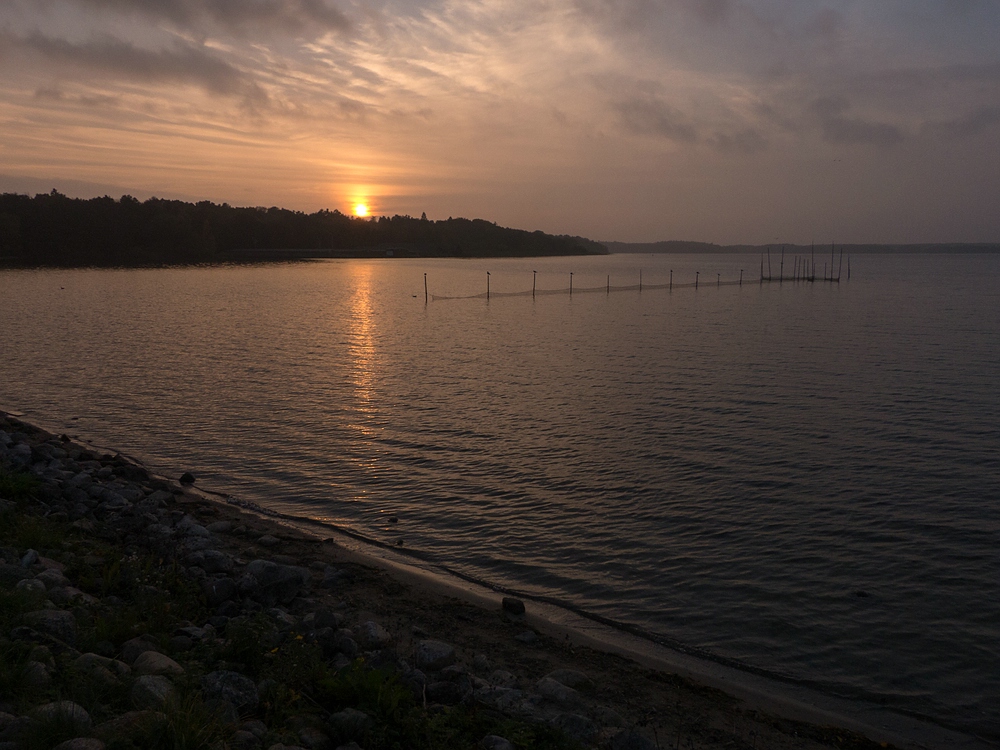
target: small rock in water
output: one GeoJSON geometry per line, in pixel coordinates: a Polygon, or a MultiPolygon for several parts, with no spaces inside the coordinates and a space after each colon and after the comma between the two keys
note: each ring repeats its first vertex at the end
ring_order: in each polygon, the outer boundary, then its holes
{"type": "Polygon", "coordinates": [[[280,543],[280,540],[272,535],[266,533],[257,539],[257,543],[265,547],[272,547],[280,543]]]}
{"type": "Polygon", "coordinates": [[[190,472],[184,472],[179,479],[179,482],[183,485],[193,485],[196,481],[195,476],[190,472]]]}

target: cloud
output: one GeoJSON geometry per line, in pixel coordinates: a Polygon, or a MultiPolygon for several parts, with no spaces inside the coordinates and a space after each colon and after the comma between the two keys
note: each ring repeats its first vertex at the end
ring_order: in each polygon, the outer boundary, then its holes
{"type": "Polygon", "coordinates": [[[697,134],[694,128],[680,111],[667,103],[657,99],[636,97],[618,103],[615,107],[626,128],[635,134],[659,136],[670,140],[689,143],[697,140],[697,134]]]}
{"type": "Polygon", "coordinates": [[[125,79],[150,83],[179,83],[199,86],[212,94],[238,96],[255,105],[266,103],[267,95],[252,78],[204,48],[181,42],[175,42],[171,49],[149,50],[112,37],[105,37],[80,43],[54,38],[36,32],[24,37],[7,34],[0,36],[7,46],[34,53],[66,70],[85,70],[107,73],[117,79],[125,79]]]}
{"type": "Polygon", "coordinates": [[[326,0],[74,0],[82,5],[94,8],[102,8],[121,13],[142,15],[155,19],[164,20],[183,28],[202,33],[207,31],[207,24],[237,35],[262,32],[269,35],[277,32],[297,37],[315,38],[331,31],[342,31],[349,26],[346,16],[337,8],[326,0]]]}
{"type": "Polygon", "coordinates": [[[949,140],[961,140],[975,136],[984,131],[1000,125],[1000,107],[982,106],[962,117],[941,122],[926,123],[922,129],[922,132],[949,140]]]}
{"type": "Polygon", "coordinates": [[[718,151],[725,154],[743,154],[747,155],[765,151],[768,147],[768,140],[754,128],[747,128],[734,133],[718,132],[708,139],[709,144],[718,151]]]}
{"type": "Polygon", "coordinates": [[[841,144],[865,144],[885,147],[897,144],[904,139],[902,131],[894,125],[843,116],[850,104],[844,99],[837,97],[816,99],[810,107],[812,114],[818,119],[823,138],[829,142],[841,144]]]}

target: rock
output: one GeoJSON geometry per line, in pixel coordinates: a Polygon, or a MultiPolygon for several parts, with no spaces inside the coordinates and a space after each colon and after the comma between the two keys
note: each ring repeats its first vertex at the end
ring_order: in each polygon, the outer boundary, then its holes
{"type": "Polygon", "coordinates": [[[504,612],[515,616],[524,615],[526,610],[523,601],[512,597],[504,597],[502,600],[502,608],[504,612]]]}
{"type": "Polygon", "coordinates": [[[609,746],[612,750],[658,750],[658,745],[635,730],[623,730],[611,738],[609,746]]]}
{"type": "Polygon", "coordinates": [[[537,692],[547,699],[559,704],[567,706],[573,706],[581,704],[581,699],[578,692],[549,677],[543,677],[536,685],[537,692]]]}
{"type": "Polygon", "coordinates": [[[165,675],[178,676],[184,674],[184,669],[177,662],[165,655],[154,651],[146,651],[138,656],[133,663],[132,667],[135,672],[140,675],[165,675]]]}
{"type": "Polygon", "coordinates": [[[81,671],[91,671],[98,668],[106,669],[120,677],[128,677],[131,673],[131,668],[126,664],[120,661],[93,653],[85,653],[75,659],[72,663],[75,668],[81,671]]]}
{"type": "Polygon", "coordinates": [[[180,476],[179,480],[180,484],[185,485],[193,485],[196,481],[195,476],[190,472],[185,472],[180,476]]]}
{"type": "Polygon", "coordinates": [[[516,689],[500,687],[486,687],[488,688],[477,689],[474,693],[474,697],[476,701],[493,709],[505,713],[511,712],[514,708],[520,704],[524,696],[523,692],[516,689]]]}
{"type": "Polygon", "coordinates": [[[260,739],[252,733],[241,729],[234,732],[229,741],[228,747],[232,750],[254,750],[260,746],[260,739]]]}
{"type": "Polygon", "coordinates": [[[266,534],[261,536],[256,540],[259,545],[266,547],[272,547],[280,544],[280,539],[270,534],[266,534]]]}
{"type": "Polygon", "coordinates": [[[298,731],[299,738],[303,745],[311,750],[334,750],[334,744],[326,734],[320,730],[313,727],[305,726],[298,731]]]}
{"type": "Polygon", "coordinates": [[[225,602],[233,599],[238,594],[238,587],[235,581],[227,577],[213,580],[206,580],[201,582],[201,587],[206,599],[208,606],[215,608],[225,602]]]}
{"type": "Polygon", "coordinates": [[[71,612],[53,609],[36,611],[24,615],[23,620],[30,627],[54,637],[70,646],[75,646],[77,630],[76,622],[71,612]]]}
{"type": "Polygon", "coordinates": [[[488,673],[491,669],[491,665],[488,658],[484,654],[478,653],[474,656],[473,663],[473,667],[476,672],[482,674],[488,673]]]}
{"type": "Polygon", "coordinates": [[[151,650],[162,654],[162,650],[155,639],[151,636],[147,635],[142,635],[125,642],[122,647],[121,659],[128,664],[133,664],[140,655],[151,650]]]}
{"type": "Polygon", "coordinates": [[[508,688],[516,687],[517,683],[517,677],[508,671],[502,670],[494,670],[489,676],[488,681],[491,685],[499,687],[508,688]]]}
{"type": "Polygon", "coordinates": [[[137,710],[120,715],[101,724],[95,728],[94,734],[98,737],[108,741],[124,742],[145,739],[156,727],[166,720],[165,714],[152,710],[137,710]]]}
{"type": "Polygon", "coordinates": [[[53,750],[105,750],[106,744],[97,738],[86,738],[80,737],[63,742],[56,746],[53,750]]]}
{"type": "Polygon", "coordinates": [[[9,585],[16,585],[19,581],[33,578],[30,572],[18,565],[4,563],[0,565],[0,584],[9,585]]]}
{"type": "Polygon", "coordinates": [[[232,702],[223,699],[215,698],[205,699],[205,706],[218,722],[228,726],[233,726],[239,723],[240,719],[240,713],[232,702]]]}
{"type": "Polygon", "coordinates": [[[625,722],[622,716],[612,709],[604,706],[599,706],[594,709],[593,714],[596,720],[605,727],[623,727],[625,722]]]}
{"type": "Polygon", "coordinates": [[[364,739],[365,734],[370,731],[373,725],[372,719],[365,713],[352,708],[346,708],[330,716],[330,724],[344,737],[351,739],[364,739]]]}
{"type": "Polygon", "coordinates": [[[63,573],[56,569],[47,569],[35,576],[35,579],[41,581],[48,588],[66,586],[70,584],[70,582],[63,573]]]}
{"type": "Polygon", "coordinates": [[[485,750],[514,750],[513,746],[510,741],[500,736],[494,735],[487,735],[479,742],[479,746],[485,750]]]}
{"type": "Polygon", "coordinates": [[[251,720],[241,724],[239,728],[240,730],[249,732],[257,738],[262,739],[267,734],[268,728],[262,721],[256,720],[251,720]]]}
{"type": "Polygon", "coordinates": [[[456,705],[461,702],[464,696],[463,690],[457,683],[448,681],[437,681],[426,686],[426,696],[428,701],[450,706],[456,705]]]}
{"type": "Polygon", "coordinates": [[[375,622],[370,620],[362,623],[359,628],[358,639],[359,645],[366,650],[382,649],[392,643],[393,638],[382,626],[375,622]]]}
{"type": "Polygon", "coordinates": [[[18,581],[16,585],[16,590],[31,593],[45,593],[46,589],[45,583],[41,580],[28,578],[18,581]]]}
{"type": "Polygon", "coordinates": [[[29,661],[25,666],[23,678],[26,684],[35,688],[44,688],[50,685],[52,681],[51,676],[47,667],[44,663],[37,661],[29,661]]]}
{"type": "Polygon", "coordinates": [[[561,713],[551,723],[560,729],[572,738],[583,744],[589,744],[597,732],[597,728],[592,721],[585,717],[574,713],[561,713]]]}
{"type": "Polygon", "coordinates": [[[136,679],[130,692],[130,697],[134,705],[140,709],[154,709],[163,707],[174,694],[174,686],[167,677],[160,675],[143,675],[136,679]]]}
{"type": "Polygon", "coordinates": [[[214,534],[226,534],[233,530],[233,524],[229,521],[217,521],[207,525],[207,529],[214,534]]]}
{"type": "Polygon", "coordinates": [[[256,708],[259,698],[256,685],[247,677],[236,672],[222,670],[213,672],[202,678],[203,695],[207,698],[226,700],[232,703],[240,713],[250,713],[256,708]]]}
{"type": "Polygon", "coordinates": [[[88,731],[91,726],[91,719],[87,711],[81,706],[71,701],[58,701],[40,706],[33,710],[30,715],[33,719],[40,721],[57,721],[71,724],[77,731],[88,731]]]}
{"type": "Polygon", "coordinates": [[[591,691],[595,687],[593,681],[585,674],[579,671],[570,669],[557,669],[545,676],[554,680],[568,687],[578,690],[591,691]]]}
{"type": "Polygon", "coordinates": [[[311,581],[310,573],[306,568],[285,565],[263,560],[255,560],[247,565],[244,574],[239,581],[239,591],[265,606],[273,606],[278,603],[289,604],[301,592],[307,590],[311,581]]]}
{"type": "Polygon", "coordinates": [[[530,630],[526,630],[513,637],[516,641],[529,645],[535,643],[538,638],[537,634],[530,630]]]}
{"type": "Polygon", "coordinates": [[[454,647],[448,644],[434,640],[421,640],[418,645],[413,658],[418,668],[433,671],[439,670],[454,663],[457,659],[454,647]]]}
{"type": "Polygon", "coordinates": [[[33,549],[28,549],[20,560],[21,567],[26,569],[29,568],[37,563],[39,559],[38,553],[33,549]]]}

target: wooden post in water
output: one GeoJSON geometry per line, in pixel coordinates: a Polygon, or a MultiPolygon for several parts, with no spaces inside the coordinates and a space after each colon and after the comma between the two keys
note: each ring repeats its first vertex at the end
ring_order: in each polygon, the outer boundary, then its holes
{"type": "Polygon", "coordinates": [[[642,269],[640,269],[639,272],[639,291],[641,294],[642,288],[642,269]]]}
{"type": "Polygon", "coordinates": [[[815,267],[816,269],[815,260],[815,253],[814,242],[811,248],[812,261],[811,259],[811,266],[810,281],[815,282],[815,267]]]}
{"type": "Polygon", "coordinates": [[[424,273],[424,277],[425,299],[425,304],[427,304],[429,299],[428,294],[427,275],[428,274],[424,273]]]}
{"type": "Polygon", "coordinates": [[[843,264],[843,249],[841,249],[839,262],[838,273],[837,281],[840,282],[842,274],[843,264]]]}
{"type": "Polygon", "coordinates": [[[783,282],[783,268],[785,248],[783,244],[782,249],[780,264],[779,269],[779,283],[783,282]]]}
{"type": "Polygon", "coordinates": [[[573,272],[570,272],[570,281],[569,292],[570,296],[572,296],[573,288],[573,272]]]}
{"type": "Polygon", "coordinates": [[[607,283],[606,294],[609,295],[610,293],[610,275],[608,275],[607,278],[607,283]]]}
{"type": "Polygon", "coordinates": [[[848,279],[849,281],[851,277],[850,260],[850,256],[848,256],[848,279]]]}
{"type": "Polygon", "coordinates": [[[490,275],[491,275],[489,271],[487,271],[487,300],[491,299],[490,298],[490,275]]]}
{"type": "Polygon", "coordinates": [[[767,249],[768,269],[768,277],[769,283],[772,279],[771,259],[770,252],[770,245],[767,249]]]}
{"type": "Polygon", "coordinates": [[[740,273],[739,286],[742,286],[742,280],[744,271],[741,268],[740,273]]]}
{"type": "Polygon", "coordinates": [[[763,253],[761,254],[760,269],[760,283],[762,286],[763,278],[763,253]]]}
{"type": "Polygon", "coordinates": [[[669,285],[668,291],[672,291],[672,278],[673,272],[671,268],[670,270],[669,285]]]}
{"type": "Polygon", "coordinates": [[[830,273],[830,281],[833,282],[833,273],[835,252],[835,248],[834,243],[831,243],[831,250],[830,273]]]}
{"type": "Polygon", "coordinates": [[[536,281],[537,271],[533,270],[533,279],[532,294],[533,300],[535,297],[536,281]]]}
{"type": "Polygon", "coordinates": [[[696,271],[696,281],[695,288],[697,291],[698,287],[698,280],[700,272],[696,271]]]}
{"type": "Polygon", "coordinates": [[[720,287],[721,285],[721,274],[717,273],[717,287],[720,287]]]}

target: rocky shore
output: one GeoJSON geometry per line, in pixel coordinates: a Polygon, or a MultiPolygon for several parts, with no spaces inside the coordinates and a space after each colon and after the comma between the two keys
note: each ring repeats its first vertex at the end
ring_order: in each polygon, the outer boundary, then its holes
{"type": "Polygon", "coordinates": [[[890,747],[844,730],[784,720],[755,711],[726,694],[530,628],[522,601],[498,597],[488,609],[402,582],[382,570],[359,564],[333,539],[314,538],[260,516],[191,492],[191,485],[157,478],[123,456],[98,453],[0,413],[0,750],[124,750],[142,748],[265,750],[385,748],[607,748],[611,750],[845,748],[890,747]]]}

